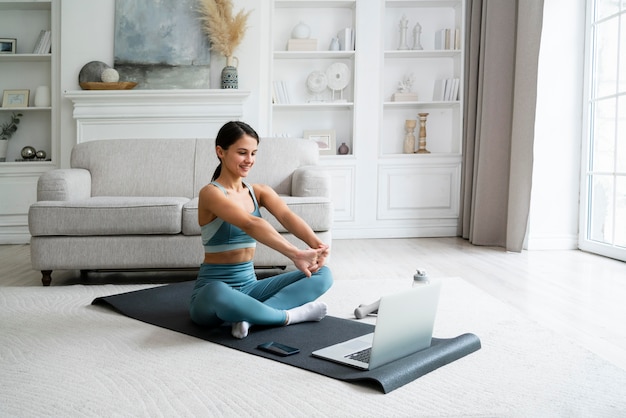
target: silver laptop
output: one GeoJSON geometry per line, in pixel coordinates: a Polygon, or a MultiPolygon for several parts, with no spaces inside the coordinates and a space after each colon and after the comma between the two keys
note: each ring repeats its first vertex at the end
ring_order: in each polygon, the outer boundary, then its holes
{"type": "Polygon", "coordinates": [[[424,349],[430,347],[437,308],[441,286],[441,282],[436,280],[399,293],[388,295],[381,298],[374,332],[340,343],[314,351],[313,356],[340,363],[366,370],[370,370],[424,349]]]}

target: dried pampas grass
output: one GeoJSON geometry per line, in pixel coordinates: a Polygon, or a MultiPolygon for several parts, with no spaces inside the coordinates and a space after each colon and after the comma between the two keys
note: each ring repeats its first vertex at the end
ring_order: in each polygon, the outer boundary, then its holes
{"type": "Polygon", "coordinates": [[[199,11],[201,15],[202,27],[204,31],[208,36],[211,43],[211,49],[219,52],[227,57],[231,57],[234,51],[241,42],[247,29],[246,24],[249,15],[251,11],[245,12],[241,10],[234,17],[232,11],[233,7],[232,0],[199,0],[199,11]]]}

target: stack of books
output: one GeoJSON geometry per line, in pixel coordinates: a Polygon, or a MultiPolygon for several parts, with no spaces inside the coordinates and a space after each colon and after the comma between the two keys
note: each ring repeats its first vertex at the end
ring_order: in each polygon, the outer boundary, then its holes
{"type": "Polygon", "coordinates": [[[340,50],[351,51],[355,49],[355,39],[354,32],[352,28],[344,28],[337,33],[337,38],[338,36],[339,42],[340,50]]]}
{"type": "Polygon", "coordinates": [[[459,94],[460,78],[449,78],[447,79],[440,79],[435,81],[433,97],[433,101],[455,101],[459,100],[459,94]]]}
{"type": "Polygon", "coordinates": [[[290,98],[288,90],[284,81],[278,80],[273,82],[272,101],[276,104],[290,104],[290,98]]]}
{"type": "Polygon", "coordinates": [[[435,32],[435,49],[440,50],[456,50],[461,49],[461,33],[459,29],[442,29],[435,32]]]}
{"type": "Polygon", "coordinates": [[[41,30],[37,41],[33,50],[33,54],[46,54],[51,52],[51,30],[41,30]]]}

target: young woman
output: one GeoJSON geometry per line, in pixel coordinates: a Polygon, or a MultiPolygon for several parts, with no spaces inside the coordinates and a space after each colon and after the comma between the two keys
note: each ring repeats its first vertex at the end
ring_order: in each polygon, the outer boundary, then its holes
{"type": "Polygon", "coordinates": [[[302,219],[292,212],[271,187],[258,184],[251,185],[244,181],[255,161],[259,139],[257,133],[248,125],[242,122],[228,122],[219,131],[216,140],[216,150],[220,163],[213,176],[212,182],[202,188],[199,194],[198,217],[205,254],[192,295],[190,307],[191,318],[195,323],[205,326],[216,326],[226,322],[232,324],[232,335],[238,338],[246,338],[250,326],[254,324],[267,325],[287,325],[308,321],[319,321],[326,315],[327,305],[315,300],[330,288],[333,279],[330,270],[323,264],[329,253],[329,246],[319,240],[312,230],[302,219]],[[253,264],[253,259],[257,240],[289,258],[298,269],[261,280],[257,280],[253,264]],[[310,248],[302,250],[297,248],[280,235],[271,225],[260,216],[260,207],[265,207],[286,229],[305,243],[310,248]]]}

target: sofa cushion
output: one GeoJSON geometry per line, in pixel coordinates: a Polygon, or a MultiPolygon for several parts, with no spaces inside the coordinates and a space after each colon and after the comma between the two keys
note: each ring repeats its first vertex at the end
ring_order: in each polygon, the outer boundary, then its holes
{"type": "MultiPolygon", "coordinates": [[[[317,232],[330,230],[332,223],[332,209],[330,199],[323,197],[302,197],[282,196],[281,197],[287,204],[292,211],[305,220],[313,230],[317,232]]],[[[198,198],[194,198],[184,205],[182,217],[182,232],[186,235],[200,235],[200,228],[198,222],[198,198]]],[[[268,221],[279,232],[287,232],[285,228],[265,209],[261,208],[262,217],[268,221]]]]}
{"type": "Polygon", "coordinates": [[[200,227],[198,223],[198,198],[196,197],[187,202],[183,207],[182,214],[182,233],[185,235],[201,235],[200,227]]]}
{"type": "MultiPolygon", "coordinates": [[[[333,212],[332,205],[330,198],[324,197],[303,197],[285,196],[280,196],[292,211],[306,221],[314,232],[329,231],[332,226],[332,216],[333,212]]],[[[267,220],[277,231],[282,233],[287,231],[266,209],[262,208],[261,211],[263,218],[267,220]]]]}
{"type": "Polygon", "coordinates": [[[153,234],[177,234],[181,232],[182,206],[190,200],[184,197],[120,197],[100,196],[78,201],[40,201],[31,205],[29,212],[29,229],[32,236],[56,235],[77,236],[94,235],[130,235],[153,234]]]}
{"type": "Polygon", "coordinates": [[[194,158],[196,154],[196,139],[167,139],[122,139],[89,141],[75,145],[72,150],[70,163],[72,168],[81,168],[89,171],[91,175],[91,196],[181,196],[192,198],[196,193],[194,158]]]}

